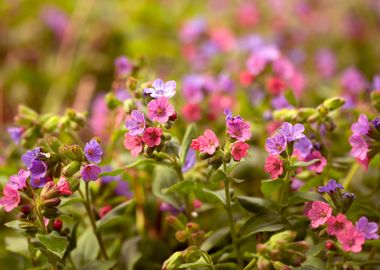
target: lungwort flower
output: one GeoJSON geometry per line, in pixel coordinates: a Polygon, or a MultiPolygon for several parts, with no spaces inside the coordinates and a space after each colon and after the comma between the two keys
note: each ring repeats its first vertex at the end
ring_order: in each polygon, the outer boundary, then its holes
{"type": "Polygon", "coordinates": [[[126,120],[125,125],[128,130],[128,134],[132,136],[142,135],[144,132],[146,124],[144,114],[141,112],[137,110],[133,110],[131,113],[130,117],[126,120]]]}
{"type": "Polygon", "coordinates": [[[173,105],[170,104],[168,99],[164,97],[153,100],[148,103],[148,116],[152,121],[156,121],[160,123],[164,123],[168,122],[169,119],[175,112],[173,105]]]}
{"type": "Polygon", "coordinates": [[[101,146],[97,140],[96,139],[92,139],[90,142],[86,143],[84,150],[85,155],[86,159],[90,162],[96,163],[100,163],[102,159],[103,154],[103,150],[101,146]]]}
{"type": "Polygon", "coordinates": [[[219,141],[217,137],[214,132],[209,129],[206,129],[203,135],[198,137],[197,139],[193,139],[191,144],[191,148],[197,151],[200,151],[200,153],[204,154],[206,153],[210,155],[214,154],[216,150],[219,145],[219,141]]]}
{"type": "Polygon", "coordinates": [[[4,207],[5,211],[8,212],[12,211],[13,209],[17,207],[20,201],[20,196],[16,188],[13,186],[9,184],[6,184],[3,190],[3,196],[0,200],[0,205],[4,207]]]}
{"type": "Polygon", "coordinates": [[[161,97],[170,98],[174,96],[176,92],[175,90],[176,88],[176,82],[174,81],[169,81],[165,83],[164,82],[164,81],[160,79],[156,79],[152,84],[152,88],[145,88],[144,90],[144,94],[146,94],[156,99],[161,97]]]}

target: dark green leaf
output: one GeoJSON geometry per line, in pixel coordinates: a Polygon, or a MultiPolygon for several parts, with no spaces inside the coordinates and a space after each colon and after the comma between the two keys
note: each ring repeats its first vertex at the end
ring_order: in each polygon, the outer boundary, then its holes
{"type": "Polygon", "coordinates": [[[264,199],[255,197],[242,196],[238,196],[237,199],[240,204],[243,208],[249,212],[257,214],[263,212],[269,211],[270,203],[264,199]]]}
{"type": "Polygon", "coordinates": [[[68,241],[66,237],[59,236],[54,234],[55,233],[52,233],[48,234],[36,234],[36,237],[42,245],[46,247],[50,252],[54,254],[60,258],[63,258],[64,255],[68,245],[68,241]]]}
{"type": "Polygon", "coordinates": [[[229,235],[230,230],[229,227],[225,227],[225,228],[220,229],[215,232],[202,243],[201,248],[202,250],[207,252],[216,246],[220,244],[223,240],[225,238],[229,235]]]}
{"type": "Polygon", "coordinates": [[[72,256],[74,261],[77,266],[82,266],[95,260],[98,256],[100,250],[96,237],[91,228],[87,228],[80,236],[77,242],[77,246],[72,252],[72,256]]]}
{"type": "Polygon", "coordinates": [[[166,189],[162,190],[165,194],[169,193],[176,192],[180,194],[188,194],[197,188],[197,183],[191,180],[186,180],[179,182],[166,189]]]}
{"type": "Polygon", "coordinates": [[[259,232],[272,232],[281,230],[288,226],[286,219],[282,217],[282,216],[275,212],[267,212],[260,214],[253,217],[249,218],[241,228],[239,234],[243,237],[241,238],[246,238],[250,236],[259,232]]]}
{"type": "Polygon", "coordinates": [[[161,166],[156,166],[154,172],[152,187],[152,191],[155,196],[160,199],[174,206],[179,209],[182,203],[182,198],[178,194],[172,193],[165,193],[162,191],[172,186],[178,182],[178,176],[175,170],[169,167],[161,166]]]}

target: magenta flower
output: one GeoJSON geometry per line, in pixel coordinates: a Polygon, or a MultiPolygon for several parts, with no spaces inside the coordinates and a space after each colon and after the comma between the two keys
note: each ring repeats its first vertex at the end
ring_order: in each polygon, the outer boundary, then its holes
{"type": "Polygon", "coordinates": [[[204,154],[206,153],[210,155],[214,154],[216,150],[219,145],[219,141],[217,137],[214,132],[209,129],[206,129],[203,134],[203,135],[198,137],[197,139],[193,139],[191,144],[191,148],[197,151],[200,151],[200,153],[204,154]]]}
{"type": "Polygon", "coordinates": [[[170,116],[174,114],[175,112],[174,107],[170,104],[168,99],[164,97],[150,101],[148,104],[148,116],[152,121],[156,121],[160,123],[165,123],[169,120],[170,116]]]}
{"type": "Polygon", "coordinates": [[[310,208],[306,213],[307,217],[311,220],[311,227],[313,228],[317,228],[320,226],[325,224],[332,213],[332,209],[328,204],[321,201],[313,201],[310,208]]]}
{"type": "Polygon", "coordinates": [[[150,95],[151,97],[156,99],[159,98],[165,97],[166,98],[170,98],[174,96],[176,92],[175,90],[176,88],[176,82],[172,80],[165,83],[164,82],[164,81],[160,79],[156,79],[153,83],[151,88],[145,88],[144,90],[144,94],[150,95]]]}
{"type": "Polygon", "coordinates": [[[97,140],[96,139],[92,139],[90,142],[86,143],[84,150],[85,155],[86,159],[90,162],[96,163],[100,163],[102,159],[103,154],[103,150],[101,146],[97,140]]]}
{"type": "Polygon", "coordinates": [[[352,225],[351,221],[347,220],[346,216],[343,214],[339,213],[336,217],[334,216],[330,216],[327,220],[327,233],[330,235],[337,235],[341,233],[347,226],[352,226],[352,225]]]}
{"type": "Polygon", "coordinates": [[[356,229],[360,232],[364,234],[366,240],[377,239],[379,238],[378,231],[378,224],[375,222],[369,222],[367,218],[368,217],[362,216],[356,223],[356,229]]]}
{"type": "Polygon", "coordinates": [[[251,136],[250,125],[239,116],[234,117],[230,116],[227,115],[226,125],[227,127],[227,132],[231,137],[236,139],[239,141],[243,142],[250,139],[251,136]]]}
{"type": "Polygon", "coordinates": [[[362,249],[362,245],[364,244],[365,240],[365,235],[361,232],[356,229],[353,225],[349,226],[346,226],[337,236],[338,241],[342,244],[343,250],[350,252],[359,253],[362,249]]]}
{"type": "Polygon", "coordinates": [[[3,196],[0,200],[0,205],[4,207],[5,211],[8,212],[12,211],[13,209],[17,207],[20,201],[20,196],[16,188],[13,186],[9,184],[6,184],[3,190],[3,196]]]}
{"type": "Polygon", "coordinates": [[[82,179],[86,182],[91,181],[95,181],[97,180],[99,176],[97,176],[101,173],[101,169],[98,165],[94,164],[89,164],[82,166],[81,173],[82,179]]]}
{"type": "Polygon", "coordinates": [[[309,169],[314,171],[318,173],[321,173],[326,165],[327,165],[327,161],[326,158],[324,158],[320,152],[316,150],[312,151],[305,159],[306,162],[309,161],[316,159],[320,159],[319,160],[308,167],[309,169]]]}
{"type": "Polygon", "coordinates": [[[359,117],[357,122],[353,123],[351,127],[351,132],[352,130],[353,134],[362,135],[366,135],[368,132],[370,128],[369,121],[366,115],[365,114],[361,114],[359,117]]]}
{"type": "Polygon", "coordinates": [[[14,175],[10,176],[10,180],[9,180],[8,184],[12,186],[18,190],[23,189],[26,185],[26,181],[29,176],[30,176],[30,172],[22,169],[20,169],[17,175],[14,175]]]}
{"type": "Polygon", "coordinates": [[[248,154],[247,149],[248,151],[249,146],[248,144],[240,141],[238,141],[234,143],[232,147],[231,153],[234,160],[235,161],[239,161],[243,158],[247,156],[248,154]]]}
{"type": "Polygon", "coordinates": [[[141,137],[137,136],[132,136],[128,134],[125,134],[124,145],[125,148],[130,151],[132,156],[135,157],[137,157],[142,151],[143,147],[143,143],[141,137]]]}
{"type": "Polygon", "coordinates": [[[145,132],[142,137],[142,141],[150,147],[152,147],[160,145],[161,142],[162,130],[161,128],[151,127],[150,127],[146,129],[145,132]]]}
{"type": "Polygon", "coordinates": [[[253,75],[256,76],[258,75],[264,70],[267,63],[267,59],[259,54],[258,54],[254,53],[256,54],[251,54],[251,55],[246,62],[246,66],[247,70],[253,75]]]}
{"type": "Polygon", "coordinates": [[[265,145],[267,152],[268,152],[272,155],[278,155],[280,154],[286,149],[287,145],[287,141],[285,136],[281,134],[277,134],[267,139],[265,145]]]}
{"type": "Polygon", "coordinates": [[[74,192],[70,189],[70,184],[66,179],[64,176],[62,176],[57,183],[57,186],[61,194],[61,195],[66,196],[70,195],[74,192]]]}
{"type": "Polygon", "coordinates": [[[286,138],[287,142],[290,142],[298,140],[305,137],[304,133],[303,135],[304,130],[305,130],[303,125],[301,124],[295,124],[294,127],[291,123],[285,122],[281,125],[281,126],[278,131],[278,134],[280,134],[284,136],[286,138]]]}
{"type": "Polygon", "coordinates": [[[144,132],[146,124],[145,122],[145,118],[143,113],[137,110],[133,110],[131,113],[130,117],[126,120],[125,125],[128,130],[129,135],[133,136],[142,135],[144,132]]]}
{"type": "Polygon", "coordinates": [[[349,140],[350,144],[352,147],[351,152],[351,156],[359,160],[365,160],[367,157],[368,149],[369,147],[367,143],[361,135],[359,135],[355,134],[351,136],[349,140]]]}
{"type": "Polygon", "coordinates": [[[276,179],[283,174],[283,162],[281,158],[275,155],[272,155],[268,156],[265,162],[264,171],[270,174],[272,179],[276,179]]]}

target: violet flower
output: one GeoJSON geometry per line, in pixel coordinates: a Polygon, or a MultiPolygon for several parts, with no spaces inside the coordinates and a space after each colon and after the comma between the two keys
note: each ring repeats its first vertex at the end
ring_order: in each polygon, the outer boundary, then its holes
{"type": "Polygon", "coordinates": [[[311,141],[306,137],[304,137],[298,140],[294,143],[294,149],[297,150],[301,158],[306,158],[310,153],[313,147],[313,145],[311,141]]]}
{"type": "Polygon", "coordinates": [[[378,231],[378,224],[375,222],[369,222],[367,218],[368,217],[362,216],[356,223],[356,229],[364,234],[366,240],[377,239],[379,238],[378,231]]]}
{"type": "Polygon", "coordinates": [[[86,159],[90,162],[96,163],[100,163],[102,159],[103,151],[102,147],[96,139],[92,139],[90,142],[86,143],[84,150],[85,155],[86,159]]]}
{"type": "Polygon", "coordinates": [[[287,142],[290,142],[298,140],[305,137],[304,133],[303,135],[304,130],[305,130],[303,125],[301,124],[295,124],[294,126],[290,123],[286,122],[285,121],[279,129],[278,134],[280,134],[284,136],[286,138],[287,142]]]}
{"type": "Polygon", "coordinates": [[[34,188],[40,188],[44,187],[47,182],[51,181],[51,178],[49,177],[39,177],[37,178],[31,178],[30,181],[30,185],[34,188]]]}
{"type": "Polygon", "coordinates": [[[151,88],[145,88],[144,90],[144,94],[146,94],[155,99],[163,97],[168,98],[170,98],[174,96],[176,92],[175,90],[176,88],[176,82],[172,80],[165,83],[164,81],[160,79],[156,79],[153,83],[151,88]]]}
{"type": "Polygon", "coordinates": [[[190,147],[186,156],[184,164],[182,166],[182,172],[184,173],[188,171],[195,165],[196,161],[196,152],[192,149],[190,147]]]}
{"type": "Polygon", "coordinates": [[[330,194],[340,189],[343,189],[343,186],[339,183],[336,182],[336,180],[330,179],[326,185],[324,186],[319,186],[318,190],[319,192],[323,192],[330,193],[330,194]]]}
{"type": "Polygon", "coordinates": [[[137,110],[133,110],[131,113],[130,117],[126,120],[125,125],[128,130],[129,135],[134,136],[142,135],[144,132],[146,124],[144,114],[141,112],[137,110]]]}
{"type": "Polygon", "coordinates": [[[96,181],[98,178],[98,176],[101,172],[101,168],[95,164],[88,164],[83,166],[82,165],[81,174],[81,175],[83,179],[85,182],[92,181],[96,181]]]}
{"type": "Polygon", "coordinates": [[[9,127],[7,130],[10,136],[14,143],[18,145],[20,143],[24,129],[21,127],[9,127]]]}
{"type": "Polygon", "coordinates": [[[287,145],[287,141],[285,136],[281,134],[277,134],[267,139],[265,145],[267,152],[268,152],[272,155],[278,155],[280,154],[286,149],[287,145]]]}

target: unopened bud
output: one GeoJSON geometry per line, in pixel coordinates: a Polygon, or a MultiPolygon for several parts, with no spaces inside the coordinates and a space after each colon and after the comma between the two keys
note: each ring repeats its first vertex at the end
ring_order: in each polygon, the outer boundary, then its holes
{"type": "Polygon", "coordinates": [[[166,220],[170,226],[176,230],[183,230],[185,229],[185,225],[175,216],[171,215],[166,218],[166,220]]]}
{"type": "Polygon", "coordinates": [[[61,147],[62,143],[55,137],[49,137],[47,141],[49,146],[51,149],[53,151],[58,154],[59,152],[59,148],[61,147]]]}
{"type": "Polygon", "coordinates": [[[180,265],[184,263],[184,261],[182,257],[182,252],[178,251],[174,253],[163,263],[161,270],[177,270],[180,265]]]}
{"type": "Polygon", "coordinates": [[[291,267],[279,261],[276,261],[272,262],[272,264],[275,269],[276,270],[291,270],[291,267]]]}
{"type": "Polygon", "coordinates": [[[356,198],[356,197],[354,193],[345,192],[343,193],[342,194],[342,213],[346,213],[350,208],[353,202],[356,198]]]}
{"type": "Polygon", "coordinates": [[[50,116],[42,125],[42,129],[47,132],[50,133],[54,132],[57,128],[60,120],[58,116],[50,116]]]}
{"type": "Polygon", "coordinates": [[[58,219],[54,219],[53,224],[53,229],[59,232],[61,231],[63,223],[62,220],[58,219]]]}
{"type": "Polygon", "coordinates": [[[182,256],[186,262],[194,262],[198,260],[201,256],[202,255],[202,251],[196,246],[191,246],[182,252],[182,256]]]}
{"type": "Polygon", "coordinates": [[[64,167],[62,172],[64,176],[69,177],[73,175],[79,171],[81,166],[80,162],[76,161],[73,161],[69,163],[69,164],[64,167]]]}
{"type": "Polygon", "coordinates": [[[107,106],[110,110],[113,110],[122,104],[122,102],[118,99],[117,98],[113,93],[108,93],[105,97],[106,102],[107,106]]]}
{"type": "Polygon", "coordinates": [[[175,238],[176,238],[178,242],[184,242],[188,239],[188,235],[186,231],[182,230],[178,231],[175,234],[175,238]]]}
{"type": "Polygon", "coordinates": [[[84,153],[82,149],[79,145],[64,145],[66,146],[61,146],[59,149],[59,153],[62,157],[66,159],[78,161],[82,161],[84,157],[84,153]]]}
{"type": "Polygon", "coordinates": [[[345,100],[343,98],[339,97],[333,97],[328,99],[323,102],[324,107],[326,107],[328,111],[333,111],[341,107],[345,104],[345,100]]]}
{"type": "Polygon", "coordinates": [[[257,262],[257,268],[260,270],[265,270],[270,269],[271,263],[270,261],[265,258],[260,256],[257,262]]]}
{"type": "Polygon", "coordinates": [[[293,242],[287,245],[287,249],[291,249],[297,251],[305,253],[309,248],[309,244],[305,241],[300,241],[296,242],[293,242]]]}
{"type": "Polygon", "coordinates": [[[36,121],[38,117],[38,113],[31,109],[23,105],[19,105],[18,110],[18,117],[20,122],[25,123],[32,123],[36,121]]]}
{"type": "Polygon", "coordinates": [[[200,228],[199,224],[192,222],[190,222],[186,224],[186,226],[191,232],[198,231],[200,228]]]}

